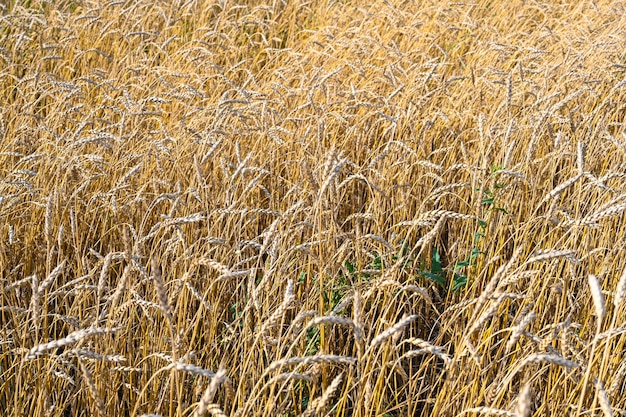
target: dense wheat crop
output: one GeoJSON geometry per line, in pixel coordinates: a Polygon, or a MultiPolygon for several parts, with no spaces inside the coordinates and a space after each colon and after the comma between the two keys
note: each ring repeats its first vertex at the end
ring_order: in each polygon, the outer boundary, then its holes
{"type": "Polygon", "coordinates": [[[626,411],[626,306],[626,126],[626,1],[355,1],[326,0],[54,1],[32,0],[0,4],[0,414],[4,416],[473,416],[542,416],[623,415],[626,411]]]}

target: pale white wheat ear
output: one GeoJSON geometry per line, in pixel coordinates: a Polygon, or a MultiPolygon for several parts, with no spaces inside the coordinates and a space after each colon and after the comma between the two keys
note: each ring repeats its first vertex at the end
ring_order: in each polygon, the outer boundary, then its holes
{"type": "Polygon", "coordinates": [[[308,406],[306,411],[299,416],[301,417],[307,417],[320,416],[324,415],[324,410],[329,400],[330,400],[341,383],[343,379],[343,374],[341,374],[336,377],[333,380],[323,393],[321,397],[316,399],[308,406]]]}
{"type": "Polygon", "coordinates": [[[531,414],[531,395],[530,384],[526,383],[519,392],[518,397],[517,403],[515,409],[515,417],[529,417],[531,414]]]}
{"type": "Polygon", "coordinates": [[[226,375],[226,370],[221,369],[213,376],[209,385],[205,391],[194,413],[193,417],[202,417],[208,412],[212,413],[213,415],[217,414],[217,409],[220,409],[217,405],[213,403],[213,399],[216,392],[220,385],[224,383],[227,380],[226,375]]]}
{"type": "Polygon", "coordinates": [[[577,166],[579,174],[583,174],[584,172],[584,166],[585,148],[584,143],[580,142],[578,142],[577,147],[577,166]]]}
{"type": "Polygon", "coordinates": [[[536,314],[532,311],[531,311],[522,318],[519,323],[514,327],[509,340],[507,343],[506,348],[507,352],[510,352],[515,346],[524,332],[527,326],[536,318],[536,314]]]}
{"type": "Polygon", "coordinates": [[[583,378],[582,387],[577,406],[577,413],[581,413],[584,400],[586,397],[587,387],[591,374],[591,365],[593,362],[598,344],[598,337],[601,331],[602,322],[606,312],[605,300],[601,290],[601,288],[596,275],[588,274],[588,282],[591,291],[598,322],[596,332],[596,336],[593,340],[591,346],[591,351],[589,355],[589,365],[586,370],[583,378]]]}
{"type": "Polygon", "coordinates": [[[88,387],[90,393],[92,397],[96,404],[97,409],[100,416],[104,416],[105,414],[104,407],[104,403],[98,393],[98,391],[91,373],[79,357],[78,361],[86,383],[88,387]]]}
{"type": "Polygon", "coordinates": [[[294,289],[294,281],[290,279],[287,283],[284,296],[283,301],[274,312],[263,324],[259,332],[259,336],[264,336],[268,331],[280,321],[283,316],[292,306],[295,300],[294,289]]]}
{"type": "Polygon", "coordinates": [[[168,300],[167,292],[166,292],[164,284],[160,267],[157,261],[153,258],[151,261],[151,278],[153,279],[159,303],[160,307],[168,322],[172,325],[174,320],[173,316],[173,312],[168,300]]]}
{"type": "Polygon", "coordinates": [[[384,342],[391,337],[400,332],[406,327],[414,321],[420,317],[417,315],[412,315],[402,319],[397,323],[393,326],[382,332],[372,340],[370,344],[368,349],[371,349],[376,346],[384,342]]]}
{"type": "Polygon", "coordinates": [[[595,275],[589,274],[588,277],[588,281],[590,288],[598,321],[598,326],[601,326],[601,324],[606,312],[605,300],[599,283],[597,278],[595,275]]]}
{"type": "Polygon", "coordinates": [[[66,346],[77,342],[87,337],[100,334],[114,332],[116,329],[102,328],[89,328],[76,331],[69,334],[66,337],[35,346],[29,350],[28,354],[23,360],[31,360],[43,354],[44,352],[66,346]]]}
{"type": "Polygon", "coordinates": [[[540,353],[531,355],[522,361],[521,366],[529,364],[539,364],[544,363],[557,365],[566,368],[576,368],[580,366],[578,363],[564,358],[556,354],[550,354],[540,353]]]}
{"type": "Polygon", "coordinates": [[[36,274],[33,274],[31,278],[32,295],[29,308],[31,312],[32,321],[36,330],[39,328],[40,323],[41,305],[40,307],[41,299],[41,293],[39,290],[40,287],[38,278],[36,274]]]}
{"type": "Polygon", "coordinates": [[[626,295],[626,267],[623,271],[617,285],[614,297],[614,303],[616,314],[623,302],[626,295]]]}
{"type": "Polygon", "coordinates": [[[603,387],[602,381],[596,380],[595,385],[601,409],[605,417],[614,417],[614,412],[612,407],[607,393],[603,387]]]}
{"type": "Polygon", "coordinates": [[[42,293],[50,287],[62,272],[67,260],[63,260],[60,264],[55,267],[44,281],[39,285],[38,292],[40,294],[42,293]]]}
{"type": "Polygon", "coordinates": [[[476,407],[464,410],[464,412],[460,415],[471,414],[475,414],[489,416],[511,417],[515,417],[515,414],[509,411],[495,408],[487,407],[481,406],[483,407],[476,407]]]}

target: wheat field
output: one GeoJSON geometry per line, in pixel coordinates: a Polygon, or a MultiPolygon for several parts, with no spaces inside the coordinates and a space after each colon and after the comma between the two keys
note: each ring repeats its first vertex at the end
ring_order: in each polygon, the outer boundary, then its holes
{"type": "Polygon", "coordinates": [[[0,4],[0,410],[1,416],[294,416],[626,416],[626,223],[626,1],[565,1],[230,0],[11,0],[0,4]]]}

